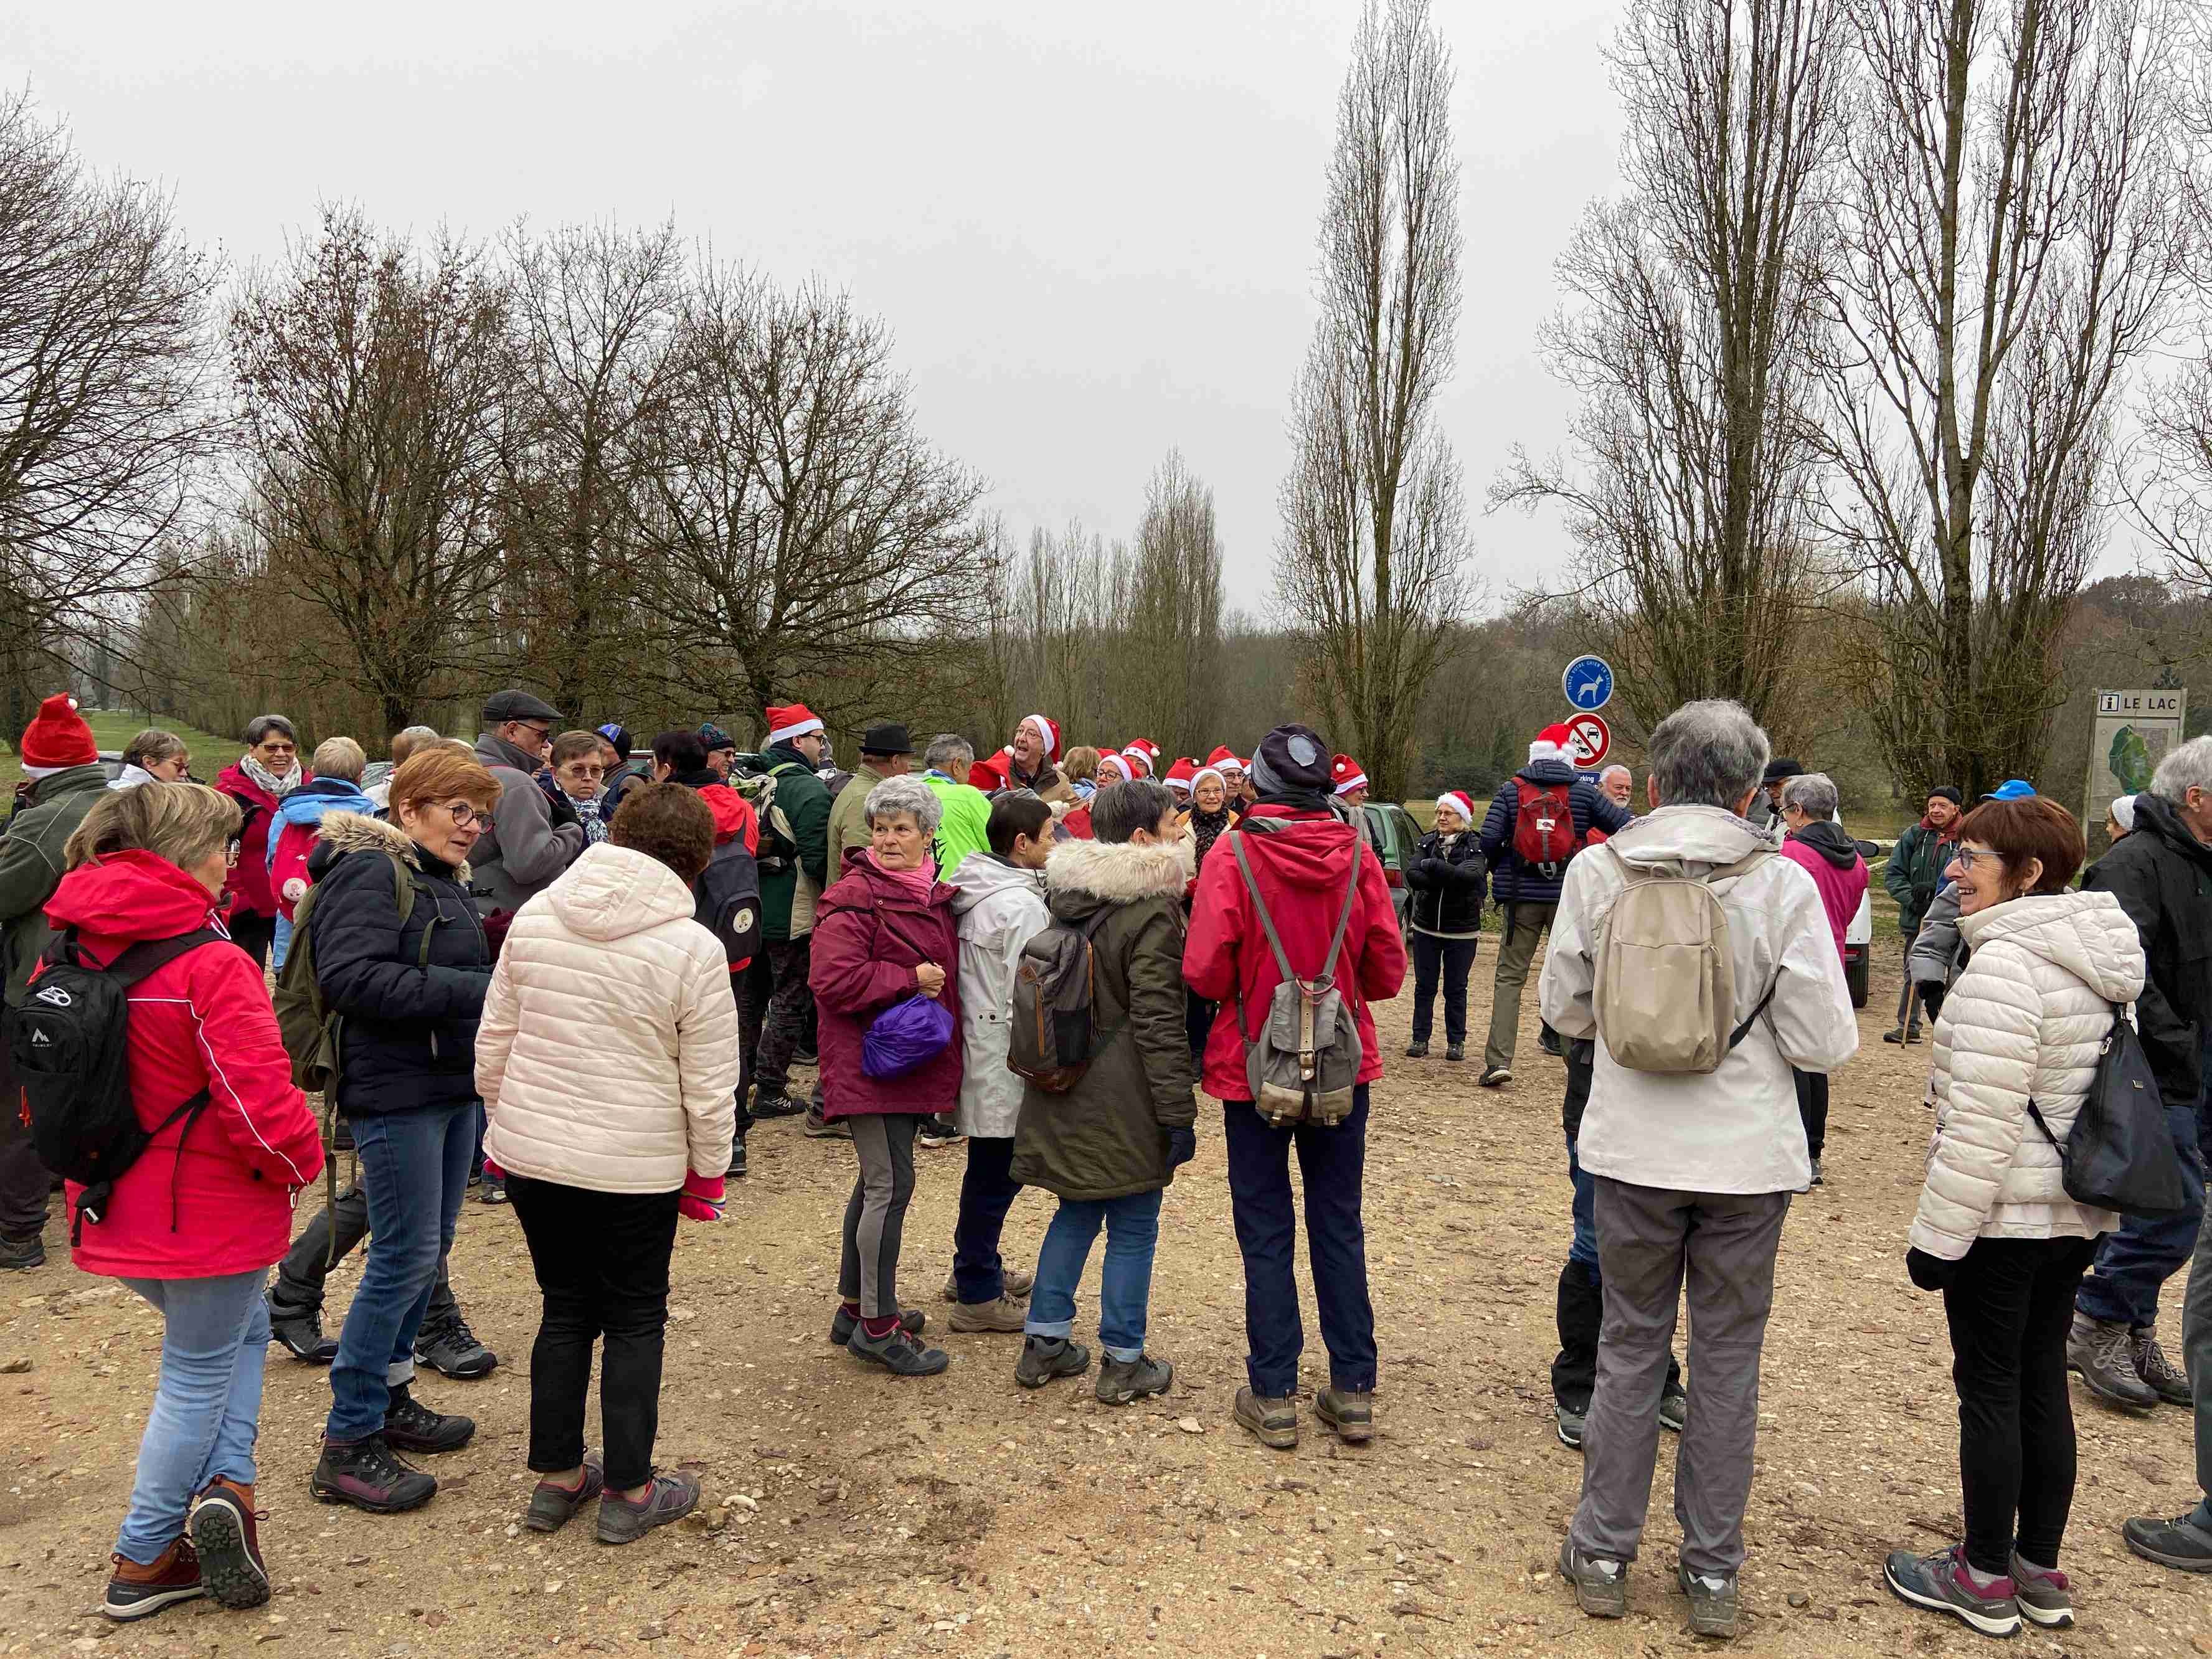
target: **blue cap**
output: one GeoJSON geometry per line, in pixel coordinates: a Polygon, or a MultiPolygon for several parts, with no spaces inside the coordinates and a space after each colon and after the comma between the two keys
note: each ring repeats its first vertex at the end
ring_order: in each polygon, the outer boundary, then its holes
{"type": "Polygon", "coordinates": [[[2036,797],[2037,792],[2033,785],[2026,780],[2015,778],[2008,780],[1983,797],[1984,800],[2012,800],[2036,797]]]}

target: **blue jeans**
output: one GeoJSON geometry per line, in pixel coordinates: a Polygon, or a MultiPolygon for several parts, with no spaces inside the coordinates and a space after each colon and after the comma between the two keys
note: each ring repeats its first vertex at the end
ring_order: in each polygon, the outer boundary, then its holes
{"type": "Polygon", "coordinates": [[[155,1561],[185,1531],[191,1503],[216,1477],[250,1486],[256,1480],[254,1451],[270,1329],[261,1271],[205,1278],[163,1279],[128,1278],[121,1281],[164,1316],[165,1322],[158,1384],[142,1439],[131,1501],[114,1548],[124,1559],[143,1565],[155,1561]]]}
{"type": "Polygon", "coordinates": [[[476,1101],[459,1104],[386,1114],[364,1114],[349,1119],[368,1200],[370,1242],[362,1278],[343,1328],[331,1376],[333,1406],[326,1424],[326,1439],[347,1444],[381,1432],[392,1389],[409,1383],[414,1373],[413,1346],[435,1285],[439,1259],[451,1246],[481,1115],[476,1101]]]}
{"type": "Polygon", "coordinates": [[[1010,1175],[1015,1138],[970,1136],[966,1142],[966,1162],[954,1235],[954,1281],[958,1302],[975,1305],[996,1301],[1004,1291],[1003,1265],[999,1249],[1005,1219],[1021,1187],[1010,1175]]]}
{"type": "Polygon", "coordinates": [[[1102,1266],[1099,1335],[1105,1356],[1126,1363],[1143,1357],[1152,1275],[1164,1188],[1155,1188],[1109,1200],[1061,1200],[1042,1245],[1024,1332],[1027,1336],[1066,1339],[1072,1331],[1076,1308],[1075,1292],[1102,1223],[1107,1228],[1108,1242],[1102,1266]]]}
{"type": "Polygon", "coordinates": [[[1245,1270],[1249,1382],[1255,1394],[1277,1398],[1295,1393],[1304,1337],[1293,1271],[1297,1223],[1288,1163],[1295,1146],[1303,1179],[1308,1243],[1323,1339],[1329,1354],[1332,1384],[1344,1392],[1370,1392],[1376,1385],[1377,1361],[1365,1261],[1362,1202],[1369,1088],[1358,1085],[1352,1114],[1334,1127],[1272,1128],[1248,1100],[1223,1103],[1234,1229],[1245,1270]]]}
{"type": "Polygon", "coordinates": [[[2206,1179],[2194,1103],[2181,1106],[2166,1105],[2166,1125],[2179,1154],[2191,1207],[2183,1215],[2155,1220],[2125,1216],[2119,1229],[2104,1238],[2090,1272],[2082,1280],[2075,1303],[2079,1312],[2094,1320],[2143,1328],[2155,1323],[2160,1286],[2191,1260],[2204,1213],[2206,1179]]]}
{"type": "Polygon", "coordinates": [[[1572,1235],[1568,1260],[1586,1267],[1593,1280],[1600,1278],[1600,1264],[1594,1215],[1595,1178],[1585,1173],[1578,1163],[1577,1139],[1569,1138],[1566,1142],[1572,1194],[1571,1206],[1572,1235]]]}

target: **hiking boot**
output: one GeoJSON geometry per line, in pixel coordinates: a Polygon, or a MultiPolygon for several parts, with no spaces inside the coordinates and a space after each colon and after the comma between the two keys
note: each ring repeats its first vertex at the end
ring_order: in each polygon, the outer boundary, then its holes
{"type": "Polygon", "coordinates": [[[602,1494],[605,1486],[603,1464],[599,1453],[586,1450],[581,1461],[582,1474],[579,1484],[571,1489],[542,1479],[534,1487],[522,1523],[534,1532],[550,1533],[559,1530],[584,1504],[602,1494]]]}
{"type": "Polygon", "coordinates": [[[1423,1059],[1428,1056],[1430,1050],[1430,1044],[1425,1040],[1417,1040],[1409,1043],[1405,1052],[1405,1057],[1408,1059],[1423,1059]]]}
{"type": "Polygon", "coordinates": [[[2157,1405],[2160,1396],[2139,1376],[2131,1348],[2132,1332],[2125,1322],[2097,1321],[2076,1311],[2067,1343],[2067,1369],[2079,1376],[2093,1395],[2106,1404],[2135,1410],[2157,1405]]]}
{"type": "Polygon", "coordinates": [[[741,1138],[733,1141],[730,1164],[726,1172],[726,1179],[743,1178],[747,1173],[747,1158],[744,1141],[741,1138]]]}
{"type": "Polygon", "coordinates": [[[803,1067],[819,1068],[819,1056],[817,1048],[810,1043],[795,1049],[793,1058],[793,1064],[803,1067]]]}
{"type": "Polygon", "coordinates": [[[1555,1400],[1555,1422],[1557,1437],[1562,1444],[1577,1452],[1582,1451],[1589,1408],[1588,1403],[1575,1407],[1555,1400]]]}
{"type": "Polygon", "coordinates": [[[2199,1522],[2201,1509],[2170,1521],[2161,1521],[2148,1517],[2130,1517],[2123,1525],[2124,1538],[2130,1550],[2142,1558],[2176,1570],[2197,1573],[2212,1572],[2212,1530],[2199,1522]]]}
{"type": "Polygon", "coordinates": [[[1340,1440],[1346,1444],[1364,1444],[1372,1440],[1374,1431],[1372,1392],[1339,1389],[1333,1385],[1318,1392],[1316,1396],[1316,1415],[1336,1433],[1340,1440]]]}
{"type": "Polygon", "coordinates": [[[337,1340],[323,1334],[319,1307],[295,1310],[285,1307],[270,1296],[266,1299],[271,1337],[297,1359],[316,1364],[333,1364],[339,1347],[337,1340]]]}
{"type": "Polygon", "coordinates": [[[870,1337],[863,1326],[857,1328],[845,1346],[856,1358],[878,1363],[898,1376],[931,1376],[943,1372],[949,1366],[949,1356],[941,1349],[923,1345],[901,1324],[882,1337],[870,1337]]]}
{"type": "Polygon", "coordinates": [[[394,1449],[421,1454],[441,1454],[461,1449],[472,1438],[476,1426],[469,1417],[439,1413],[413,1398],[409,1384],[391,1389],[382,1438],[394,1449]]]}
{"type": "MultiPolygon", "coordinates": [[[[848,1345],[854,1334],[860,1328],[860,1319],[841,1303],[830,1330],[830,1340],[833,1346],[842,1347],[848,1345]]],[[[901,1325],[910,1334],[920,1336],[926,1326],[926,1314],[919,1308],[908,1308],[902,1310],[901,1325]]]]}
{"type": "MultiPolygon", "coordinates": [[[[16,1271],[31,1271],[45,1266],[46,1259],[41,1236],[34,1234],[21,1237],[0,1237],[0,1270],[16,1271]]],[[[158,1607],[148,1610],[159,1611],[158,1607]]],[[[131,1613],[131,1617],[144,1616],[131,1613]]]]}
{"type": "Polygon", "coordinates": [[[1509,1066],[1491,1066],[1484,1071],[1479,1079],[1479,1086],[1488,1088],[1498,1088],[1511,1082],[1513,1074],[1509,1066]]]}
{"type": "Polygon", "coordinates": [[[1731,1638],[1736,1634],[1740,1613],[1739,1585],[1736,1575],[1697,1575],[1678,1562],[1677,1582],[1690,1603],[1689,1629],[1693,1635],[1724,1639],[1731,1638]]]}
{"type": "Polygon", "coordinates": [[[1552,1057],[1565,1058],[1564,1044],[1557,1034],[1547,1026],[1540,1033],[1539,1044],[1540,1051],[1552,1057]]]}
{"type": "Polygon", "coordinates": [[[200,1567],[191,1539],[180,1535],[154,1563],[141,1565],[117,1554],[112,1556],[112,1571],[101,1609],[107,1618],[119,1623],[147,1618],[178,1602],[198,1598],[205,1594],[200,1567]]]}
{"type": "Polygon", "coordinates": [[[750,1115],[756,1119],[775,1119],[799,1115],[807,1112],[807,1103],[781,1095],[763,1095],[757,1098],[750,1107],[750,1115]]]}
{"type": "Polygon", "coordinates": [[[1292,1449],[1298,1444],[1299,1429],[1296,1397],[1293,1394],[1278,1397],[1259,1395],[1248,1386],[1239,1388],[1233,1407],[1233,1420],[1253,1433],[1265,1445],[1276,1449],[1292,1449]]]}
{"type": "Polygon", "coordinates": [[[200,1495],[190,1515],[189,1534],[200,1564],[200,1576],[209,1596],[228,1609],[247,1609],[264,1604],[270,1597],[270,1581],[258,1547],[257,1513],[252,1487],[218,1478],[200,1495]]]}
{"type": "Polygon", "coordinates": [[[2054,1568],[2042,1568],[2027,1561],[2014,1551],[2010,1557],[2010,1570],[2020,1611],[2026,1619],[2044,1628],[2069,1628],[2075,1624],[2075,1614],[2070,1595],[2070,1583],[2066,1575],[2054,1568]]]}
{"type": "Polygon", "coordinates": [[[1893,1594],[1908,1603],[1955,1616],[1979,1632],[1991,1637],[2009,1637],[2017,1633],[2022,1620],[2013,1580],[2008,1576],[1979,1589],[1969,1581],[1961,1545],[1925,1556],[1916,1556],[1905,1549],[1891,1553],[1886,1562],[1884,1577],[1893,1594]]]}
{"type": "Polygon", "coordinates": [[[1589,1617],[1623,1618],[1627,1613],[1626,1567],[1623,1562],[1584,1555],[1576,1549],[1571,1537],[1563,1540],[1557,1570],[1574,1586],[1577,1606],[1589,1617]]]}
{"type": "Polygon", "coordinates": [[[1094,1392],[1101,1404],[1124,1405],[1138,1399],[1167,1394],[1173,1381],[1173,1368],[1169,1363],[1142,1353],[1137,1360],[1125,1361],[1103,1355],[1094,1392]]]}
{"type": "Polygon", "coordinates": [[[435,1325],[426,1325],[419,1331],[414,1349],[416,1358],[449,1377],[468,1381],[490,1373],[498,1364],[497,1355],[477,1340],[458,1309],[435,1325]]]}
{"type": "Polygon", "coordinates": [[[1447,1047],[1445,1057],[1448,1063],[1462,1063],[1465,1059],[1465,1049],[1463,1042],[1449,1042],[1447,1047]]]}
{"type": "Polygon", "coordinates": [[[326,1443],[311,1479],[310,1493],[320,1502],[348,1504],[374,1514],[399,1513],[422,1507],[435,1495],[436,1479],[398,1460],[381,1435],[373,1435],[356,1443],[326,1443]]]}
{"type": "Polygon", "coordinates": [[[1088,1368],[1091,1359],[1086,1347],[1064,1339],[1030,1335],[1025,1339],[1023,1352],[1017,1363],[1014,1376],[1018,1385],[1030,1389],[1040,1388],[1058,1378],[1082,1375],[1088,1368]]]}
{"type": "Polygon", "coordinates": [[[506,1205],[509,1201],[504,1176],[486,1176],[481,1183],[478,1193],[478,1201],[485,1205],[506,1205]]]}
{"type": "Polygon", "coordinates": [[[1809,1158],[1810,1174],[1808,1188],[1825,1185],[1823,1164],[1823,1161],[1819,1156],[1809,1158]]]}
{"type": "Polygon", "coordinates": [[[992,1301],[977,1304],[956,1304],[949,1321],[949,1328],[955,1333],[1019,1333],[1024,1330],[1028,1310],[1026,1301],[1005,1294],[992,1301]]]}
{"type": "Polygon", "coordinates": [[[1903,1027],[1898,1027],[1884,1033],[1882,1039],[1886,1044],[1902,1045],[1907,1041],[1906,1034],[1903,1027]]]}
{"type": "Polygon", "coordinates": [[[916,1131],[916,1145],[926,1148],[942,1149],[959,1144],[966,1139],[966,1133],[948,1120],[936,1117],[925,1118],[916,1131]]]}
{"type": "Polygon", "coordinates": [[[701,1490],[696,1476],[679,1471],[672,1474],[654,1474],[647,1484],[644,1498],[634,1502],[614,1492],[605,1492],[600,1498],[595,1533],[599,1542],[617,1545],[635,1541],[652,1529],[679,1521],[697,1507],[701,1490]]]}
{"type": "MultiPolygon", "coordinates": [[[[1027,1299],[1034,1287],[1035,1275],[1033,1271],[1012,1268],[1002,1268],[1002,1295],[1018,1299],[1027,1299]]],[[[957,1304],[959,1300],[956,1274],[949,1273],[942,1291],[942,1300],[957,1304]]]]}
{"type": "Polygon", "coordinates": [[[2130,1355],[2136,1373],[2143,1384],[2164,1401],[2186,1407],[2192,1405],[2191,1389],[2186,1373],[2166,1355],[2153,1328],[2144,1327],[2130,1331],[2130,1355]]]}
{"type": "Polygon", "coordinates": [[[850,1125],[842,1120],[828,1121],[817,1109],[808,1107],[801,1109],[804,1112],[803,1133],[808,1138],[822,1139],[833,1138],[852,1139],[850,1125]]]}
{"type": "Polygon", "coordinates": [[[1669,1382],[1663,1388],[1658,1411],[1660,1423],[1663,1429],[1680,1434],[1686,1429],[1688,1413],[1688,1401],[1686,1389],[1678,1382],[1669,1382]]]}

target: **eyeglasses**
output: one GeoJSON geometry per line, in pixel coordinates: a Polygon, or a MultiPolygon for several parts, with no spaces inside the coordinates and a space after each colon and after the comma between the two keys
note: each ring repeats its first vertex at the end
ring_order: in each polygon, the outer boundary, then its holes
{"type": "Polygon", "coordinates": [[[440,805],[457,828],[465,828],[477,822],[488,815],[480,812],[467,802],[453,803],[433,803],[440,805]]]}
{"type": "Polygon", "coordinates": [[[1962,872],[1971,872],[1978,861],[1992,860],[2001,860],[2001,855],[1993,849],[1978,849],[1961,845],[1954,851],[1954,859],[1962,872]]]}
{"type": "Polygon", "coordinates": [[[242,838],[233,836],[225,842],[225,855],[227,866],[235,866],[239,862],[242,848],[242,838]]]}
{"type": "Polygon", "coordinates": [[[605,769],[603,765],[572,762],[564,766],[562,769],[581,778],[594,779],[604,776],[605,769]]]}
{"type": "Polygon", "coordinates": [[[550,740],[550,726],[523,721],[512,722],[524,731],[530,732],[541,743],[550,740]]]}

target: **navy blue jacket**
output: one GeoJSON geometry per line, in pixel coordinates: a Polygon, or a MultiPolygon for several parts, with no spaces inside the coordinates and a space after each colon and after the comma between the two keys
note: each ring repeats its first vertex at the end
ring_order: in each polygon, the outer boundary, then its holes
{"type": "MultiPolygon", "coordinates": [[[[1515,779],[1508,779],[1495,794],[1479,834],[1482,850],[1491,866],[1492,894],[1499,903],[1557,904],[1564,884],[1565,865],[1549,878],[1534,869],[1523,867],[1514,848],[1519,792],[1515,779]]],[[[1539,787],[1569,783],[1573,843],[1579,849],[1593,825],[1610,836],[1632,823],[1632,814],[1599,792],[1594,780],[1560,760],[1534,761],[1515,775],[1539,787]]]]}

